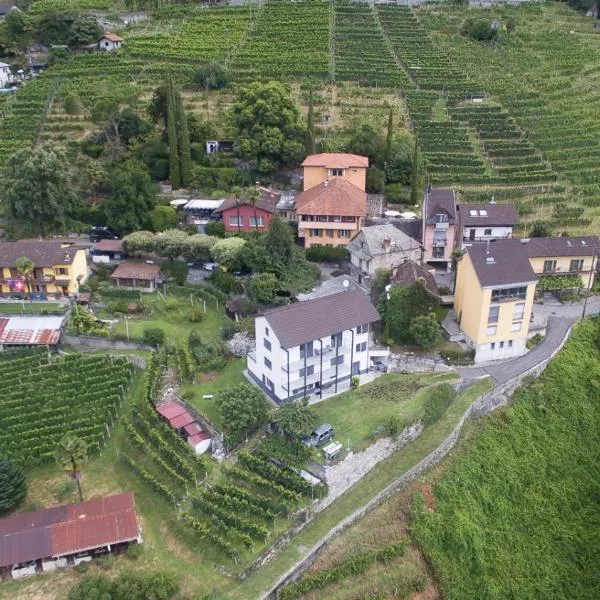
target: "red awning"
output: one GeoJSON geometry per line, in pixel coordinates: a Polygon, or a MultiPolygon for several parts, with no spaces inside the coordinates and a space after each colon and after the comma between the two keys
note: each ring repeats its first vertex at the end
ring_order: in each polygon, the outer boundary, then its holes
{"type": "Polygon", "coordinates": [[[185,426],[195,422],[195,419],[185,410],[183,413],[169,420],[170,425],[175,429],[179,429],[185,427],[185,426]]]}

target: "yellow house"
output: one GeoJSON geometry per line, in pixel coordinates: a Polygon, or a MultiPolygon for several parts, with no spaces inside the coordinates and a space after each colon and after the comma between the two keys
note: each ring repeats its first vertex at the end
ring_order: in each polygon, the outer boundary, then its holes
{"type": "Polygon", "coordinates": [[[342,178],[355,186],[364,192],[366,189],[366,174],[368,167],[368,158],[363,156],[344,153],[320,153],[322,154],[309,155],[302,164],[304,172],[304,191],[308,190],[320,184],[329,179],[338,178],[342,178]]]}
{"type": "Polygon", "coordinates": [[[454,307],[461,328],[475,352],[475,362],[503,359],[519,356],[526,352],[526,344],[537,279],[520,240],[510,239],[496,241],[489,245],[479,244],[468,247],[465,254],[458,262],[454,307]]]}
{"type": "Polygon", "coordinates": [[[59,241],[22,241],[0,242],[0,291],[3,298],[24,297],[28,292],[28,285],[33,297],[41,299],[56,298],[78,293],[80,284],[84,283],[88,277],[88,267],[84,249],[65,244],[59,241]],[[27,257],[33,264],[33,272],[26,277],[16,269],[17,260],[21,257],[27,257]]]}
{"type": "MultiPolygon", "coordinates": [[[[571,278],[573,288],[582,287],[587,290],[592,287],[596,270],[598,247],[598,239],[593,236],[577,237],[534,238],[521,240],[534,272],[540,277],[551,277],[571,278]]],[[[552,286],[552,279],[547,284],[552,286]]]]}

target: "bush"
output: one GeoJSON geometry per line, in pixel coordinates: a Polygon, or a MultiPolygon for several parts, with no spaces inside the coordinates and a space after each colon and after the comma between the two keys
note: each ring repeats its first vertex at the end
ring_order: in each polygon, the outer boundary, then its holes
{"type": "Polygon", "coordinates": [[[412,338],[416,344],[422,348],[431,348],[440,337],[440,327],[434,313],[428,313],[430,314],[416,316],[410,323],[409,331],[412,338]]]}
{"type": "Polygon", "coordinates": [[[237,293],[243,293],[243,287],[240,281],[235,276],[228,272],[218,270],[213,272],[209,279],[212,284],[218,289],[226,294],[237,293]]]}
{"type": "Polygon", "coordinates": [[[131,543],[128,547],[126,553],[126,557],[130,560],[137,560],[141,555],[143,551],[143,546],[138,543],[131,543]]]}
{"type": "Polygon", "coordinates": [[[438,289],[440,295],[448,295],[450,292],[449,288],[446,286],[440,286],[438,289]]]}
{"type": "Polygon", "coordinates": [[[526,345],[527,349],[531,349],[538,345],[543,341],[544,337],[541,333],[537,333],[527,340],[526,345]]]}
{"type": "MultiPolygon", "coordinates": [[[[175,577],[168,573],[160,573],[145,574],[130,572],[121,573],[112,583],[104,575],[89,575],[80,580],[70,591],[68,599],[73,600],[109,599],[114,600],[167,600],[175,595],[179,589],[179,585],[175,577]]],[[[79,567],[85,566],[89,568],[89,563],[82,563],[75,569],[82,571],[79,567]]]]}
{"type": "Polygon", "coordinates": [[[345,248],[341,247],[335,247],[333,248],[322,246],[308,248],[306,251],[306,259],[312,262],[321,262],[328,263],[326,262],[338,263],[347,260],[347,252],[345,248]]]}
{"type": "Polygon", "coordinates": [[[203,310],[201,306],[195,306],[188,310],[187,319],[191,322],[195,323],[200,322],[204,319],[204,314],[203,310]]]}
{"type": "Polygon", "coordinates": [[[177,261],[173,261],[166,264],[161,267],[162,272],[166,275],[168,279],[173,279],[177,285],[181,286],[185,285],[187,279],[188,271],[188,267],[185,263],[177,261]]]}
{"type": "Polygon", "coordinates": [[[469,19],[462,25],[461,33],[468,36],[477,41],[491,41],[497,37],[497,30],[492,27],[492,23],[486,19],[479,19],[475,20],[469,19]]]}
{"type": "Polygon", "coordinates": [[[390,437],[397,435],[403,428],[403,422],[399,417],[395,416],[390,416],[386,425],[386,429],[390,437]]]}
{"type": "Polygon", "coordinates": [[[0,459],[0,513],[11,510],[19,506],[25,497],[27,492],[26,484],[24,474],[21,468],[7,459],[0,459]]]}
{"type": "Polygon", "coordinates": [[[158,346],[164,343],[165,337],[164,331],[160,328],[156,327],[144,329],[143,334],[143,342],[151,346],[158,346]]]}
{"type": "Polygon", "coordinates": [[[452,403],[456,397],[457,393],[453,386],[447,383],[436,386],[429,397],[426,401],[424,407],[424,413],[423,420],[426,425],[430,425],[438,421],[445,411],[452,403]]]}
{"type": "Polygon", "coordinates": [[[467,351],[457,350],[453,350],[449,349],[443,351],[443,356],[449,364],[463,365],[468,364],[472,364],[476,350],[472,349],[467,351]]]}

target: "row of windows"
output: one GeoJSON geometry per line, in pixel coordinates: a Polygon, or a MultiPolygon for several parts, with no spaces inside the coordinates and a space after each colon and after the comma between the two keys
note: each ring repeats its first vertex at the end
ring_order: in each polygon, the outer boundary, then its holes
{"type": "Polygon", "coordinates": [[[307,222],[322,222],[345,223],[356,223],[356,217],[352,216],[342,216],[320,215],[302,215],[300,220],[307,222]]]}
{"type": "Polygon", "coordinates": [[[330,229],[309,229],[311,236],[316,237],[322,237],[335,238],[337,230],[337,238],[347,238],[351,236],[352,232],[351,230],[346,230],[342,229],[338,230],[330,229]]]}
{"type": "Polygon", "coordinates": [[[502,300],[511,298],[526,299],[527,290],[527,286],[522,286],[518,287],[498,289],[493,289],[491,298],[492,302],[497,302],[502,300]]]}
{"type": "MultiPolygon", "coordinates": [[[[582,271],[584,267],[584,259],[572,259],[570,261],[569,272],[575,272],[582,271]]],[[[556,271],[557,267],[557,260],[544,260],[543,271],[545,273],[551,273],[556,271]]]]}
{"type": "MultiPolygon", "coordinates": [[[[244,217],[242,216],[233,215],[229,217],[229,224],[232,226],[244,226],[244,217]]],[[[263,217],[257,217],[251,216],[249,219],[250,226],[255,227],[264,227],[264,221],[263,217]]]]}
{"type": "MultiPolygon", "coordinates": [[[[486,330],[486,335],[489,336],[493,336],[497,334],[497,325],[489,325],[486,330]]],[[[513,322],[511,326],[511,332],[520,332],[522,327],[522,322],[513,322]]]]}
{"type": "Polygon", "coordinates": [[[504,349],[506,344],[506,347],[511,348],[513,347],[513,340],[507,340],[509,341],[492,342],[490,345],[490,350],[495,350],[497,346],[498,348],[499,349],[504,349]]]}
{"type": "MultiPolygon", "coordinates": [[[[512,318],[513,323],[518,321],[522,321],[524,317],[525,303],[517,303],[514,308],[512,318]]],[[[488,318],[488,325],[492,325],[498,323],[499,318],[500,306],[491,306],[489,311],[488,318]]]]}

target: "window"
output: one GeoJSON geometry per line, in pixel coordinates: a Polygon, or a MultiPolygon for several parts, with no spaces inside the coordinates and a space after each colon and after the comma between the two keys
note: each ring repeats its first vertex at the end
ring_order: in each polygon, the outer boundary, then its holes
{"type": "Polygon", "coordinates": [[[235,216],[230,216],[229,219],[229,224],[233,226],[243,226],[243,217],[239,216],[239,219],[237,215],[235,216]]]}
{"type": "Polygon", "coordinates": [[[492,229],[485,229],[484,232],[484,236],[491,236],[492,234],[492,229]]]}
{"type": "Polygon", "coordinates": [[[332,229],[328,229],[327,232],[327,237],[333,238],[334,236],[334,230],[332,229]]]}
{"type": "Polygon", "coordinates": [[[491,306],[489,311],[488,318],[488,324],[493,324],[498,322],[499,317],[499,313],[500,307],[498,306],[491,306]]]}
{"type": "Polygon", "coordinates": [[[367,323],[368,324],[364,324],[357,327],[357,334],[363,334],[368,332],[369,328],[369,324],[367,323]]]}
{"type": "Polygon", "coordinates": [[[299,374],[300,377],[310,376],[314,374],[314,366],[308,366],[308,367],[300,369],[299,374]]]}
{"type": "Polygon", "coordinates": [[[493,341],[490,345],[490,349],[493,350],[495,350],[495,344],[493,341]]]}
{"type": "Polygon", "coordinates": [[[321,237],[322,233],[322,230],[320,229],[313,229],[311,230],[312,236],[317,237],[321,237]]]}
{"type": "Polygon", "coordinates": [[[544,263],[543,267],[543,271],[544,273],[553,272],[556,270],[557,261],[555,260],[545,260],[544,263]]]}
{"type": "Polygon", "coordinates": [[[68,275],[68,268],[67,268],[62,267],[58,268],[58,274],[61,275],[68,275]]]}
{"type": "Polygon", "coordinates": [[[338,176],[343,176],[344,172],[345,171],[341,168],[332,168],[330,169],[329,170],[329,175],[333,177],[338,176]]]}
{"type": "Polygon", "coordinates": [[[338,231],[338,237],[342,238],[345,237],[350,237],[351,233],[350,230],[346,230],[342,229],[338,231]]]}
{"type": "Polygon", "coordinates": [[[254,227],[263,227],[264,225],[264,221],[263,217],[257,217],[251,216],[250,219],[250,225],[254,227]]]}
{"type": "Polygon", "coordinates": [[[332,335],[331,338],[331,345],[333,348],[342,346],[343,337],[343,333],[341,331],[340,333],[332,335]]]}
{"type": "Polygon", "coordinates": [[[264,347],[269,351],[271,351],[271,344],[269,340],[265,339],[263,339],[264,343],[264,347]]]}
{"type": "Polygon", "coordinates": [[[301,359],[313,357],[313,342],[309,342],[304,344],[300,345],[300,357],[301,359]]]}
{"type": "Polygon", "coordinates": [[[513,340],[509,340],[508,343],[508,347],[511,348],[512,348],[513,344],[513,340]]]}
{"type": "Polygon", "coordinates": [[[265,335],[268,336],[269,336],[269,328],[267,327],[265,327],[265,335]]]}
{"type": "Polygon", "coordinates": [[[570,264],[569,271],[572,272],[578,271],[582,271],[584,266],[584,259],[574,259],[569,262],[571,263],[570,264]]]}
{"type": "Polygon", "coordinates": [[[266,386],[267,387],[272,390],[274,389],[274,385],[272,381],[268,378],[263,375],[263,382],[266,386]]]}
{"type": "Polygon", "coordinates": [[[317,216],[317,221],[320,222],[326,222],[328,221],[328,217],[325,215],[321,215],[317,216]]]}
{"type": "Polygon", "coordinates": [[[342,355],[332,358],[331,361],[331,366],[334,366],[339,365],[343,363],[344,357],[343,355],[342,355]]]}
{"type": "Polygon", "coordinates": [[[521,287],[508,288],[500,289],[492,289],[492,302],[496,302],[507,299],[511,298],[526,299],[527,289],[526,285],[521,287]]]}
{"type": "Polygon", "coordinates": [[[513,323],[511,327],[511,332],[518,332],[520,331],[522,326],[522,322],[515,322],[517,323],[513,323]]]}
{"type": "Polygon", "coordinates": [[[446,214],[440,213],[435,215],[435,222],[438,223],[447,223],[448,221],[448,215],[446,214]]]}
{"type": "Polygon", "coordinates": [[[365,342],[360,343],[356,344],[356,352],[362,352],[366,351],[367,347],[367,343],[365,342]]]}
{"type": "Polygon", "coordinates": [[[496,335],[497,331],[497,325],[487,326],[486,334],[487,336],[491,336],[496,335]]]}
{"type": "Polygon", "coordinates": [[[501,341],[499,344],[499,348],[502,349],[504,348],[504,341],[501,341]]]}
{"type": "Polygon", "coordinates": [[[515,305],[512,319],[514,323],[515,322],[518,321],[522,321],[524,317],[525,304],[523,303],[519,303],[515,305]]]}
{"type": "Polygon", "coordinates": [[[264,357],[264,365],[269,369],[273,368],[272,367],[272,364],[270,360],[268,358],[264,357]]]}
{"type": "Polygon", "coordinates": [[[444,258],[445,252],[445,248],[442,246],[434,246],[432,250],[432,258],[444,258]]]}

